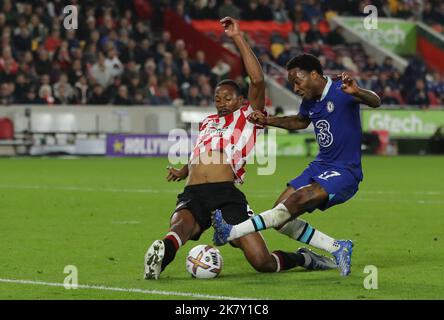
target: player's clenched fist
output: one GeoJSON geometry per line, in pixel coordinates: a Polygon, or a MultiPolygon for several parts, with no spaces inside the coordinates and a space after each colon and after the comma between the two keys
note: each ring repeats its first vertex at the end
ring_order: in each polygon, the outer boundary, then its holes
{"type": "Polygon", "coordinates": [[[247,118],[247,119],[249,122],[263,126],[267,125],[267,117],[260,111],[253,111],[247,118]]]}
{"type": "Polygon", "coordinates": [[[230,17],[226,17],[220,20],[220,21],[224,28],[225,32],[229,37],[233,37],[241,34],[238,21],[230,17]]]}
{"type": "Polygon", "coordinates": [[[344,92],[352,95],[356,94],[359,90],[359,87],[355,79],[354,80],[350,74],[346,72],[342,72],[340,75],[336,76],[336,79],[338,79],[342,80],[343,83],[341,87],[344,92]]]}

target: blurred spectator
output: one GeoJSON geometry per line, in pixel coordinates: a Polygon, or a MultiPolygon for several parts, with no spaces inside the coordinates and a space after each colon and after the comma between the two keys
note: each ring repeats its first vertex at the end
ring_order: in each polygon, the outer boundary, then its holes
{"type": "Polygon", "coordinates": [[[234,5],[232,0],[224,0],[222,5],[219,7],[218,12],[219,18],[223,18],[229,16],[235,19],[240,19],[241,15],[241,10],[235,5],[234,5]]]}
{"type": "Polygon", "coordinates": [[[23,103],[28,104],[46,104],[46,101],[45,101],[39,97],[36,93],[36,88],[32,87],[30,87],[27,91],[23,103]]]}
{"type": "Polygon", "coordinates": [[[184,64],[178,78],[178,84],[182,94],[183,97],[187,91],[188,91],[189,87],[195,83],[195,79],[193,77],[191,73],[191,69],[189,65],[190,64],[184,64]]]}
{"type": "Polygon", "coordinates": [[[316,22],[312,22],[310,26],[310,28],[307,32],[305,36],[305,41],[307,44],[318,43],[322,44],[323,42],[323,36],[319,30],[319,27],[317,23],[316,22]]]}
{"type": "Polygon", "coordinates": [[[8,69],[11,74],[15,74],[18,70],[18,64],[14,58],[12,52],[12,50],[10,46],[5,46],[2,51],[2,55],[0,58],[0,71],[4,70],[7,64],[9,69],[8,69]]]}
{"type": "Polygon", "coordinates": [[[408,5],[401,1],[398,1],[397,4],[397,9],[394,15],[394,17],[398,18],[405,19],[405,20],[413,18],[413,12],[409,9],[408,5]]]}
{"type": "Polygon", "coordinates": [[[295,23],[301,23],[304,19],[304,13],[303,8],[300,2],[297,3],[293,5],[295,6],[293,7],[289,10],[289,18],[295,23]]]}
{"type": "Polygon", "coordinates": [[[216,10],[217,2],[216,0],[196,0],[191,4],[190,13],[190,17],[193,19],[199,20],[208,19],[216,20],[219,18],[216,10]]]}
{"type": "Polygon", "coordinates": [[[322,55],[322,51],[321,44],[318,42],[314,42],[310,45],[312,46],[308,48],[309,53],[313,55],[318,56],[322,55]]]}
{"type": "Polygon", "coordinates": [[[249,0],[248,4],[242,12],[241,15],[243,20],[257,20],[268,21],[273,20],[273,13],[270,6],[269,5],[269,0],[249,0]]]}
{"type": "Polygon", "coordinates": [[[379,68],[376,61],[373,57],[372,58],[371,56],[367,58],[366,64],[364,68],[364,71],[371,72],[376,72],[380,69],[379,68]]]}
{"type": "Polygon", "coordinates": [[[58,89],[54,89],[54,104],[65,105],[72,104],[75,102],[75,98],[74,95],[68,95],[66,92],[66,86],[60,86],[56,88],[58,89]]]}
{"type": "Polygon", "coordinates": [[[184,105],[192,106],[196,106],[200,104],[202,98],[200,94],[199,89],[197,86],[191,86],[188,91],[188,93],[185,97],[184,101],[184,105]]]}
{"type": "Polygon", "coordinates": [[[399,105],[399,101],[393,96],[392,89],[388,86],[386,86],[383,91],[381,102],[382,104],[391,105],[399,105]]]}
{"type": "Polygon", "coordinates": [[[111,82],[113,76],[112,75],[112,66],[108,64],[107,65],[105,61],[105,57],[103,54],[99,54],[99,58],[97,62],[92,67],[90,71],[91,77],[98,83],[103,87],[107,87],[111,82]]]}
{"type": "Polygon", "coordinates": [[[4,14],[6,18],[6,22],[9,24],[13,23],[17,18],[17,12],[15,6],[13,6],[13,2],[10,0],[4,0],[3,3],[2,10],[1,10],[4,14]]]}
{"type": "Polygon", "coordinates": [[[54,28],[51,32],[49,37],[47,37],[44,43],[44,48],[48,51],[49,55],[51,55],[58,49],[61,44],[60,34],[60,30],[58,28],[54,28]]]}
{"type": "Polygon", "coordinates": [[[42,102],[45,104],[51,105],[54,104],[55,100],[55,99],[53,96],[52,90],[50,85],[45,84],[41,86],[39,90],[39,96],[42,102]]]}
{"type": "Polygon", "coordinates": [[[206,106],[210,106],[213,100],[213,92],[212,87],[208,84],[206,84],[202,86],[201,99],[200,104],[201,106],[205,105],[206,106]]]}
{"type": "Polygon", "coordinates": [[[382,95],[385,89],[385,88],[389,87],[388,76],[386,73],[381,73],[378,78],[376,82],[373,83],[373,85],[372,90],[379,94],[380,95],[382,95]]]}
{"type": "Polygon", "coordinates": [[[424,81],[421,79],[416,80],[416,81],[414,90],[411,90],[407,97],[407,103],[410,105],[417,105],[421,107],[422,108],[426,108],[429,106],[430,102],[425,85],[424,81]]]}
{"type": "Polygon", "coordinates": [[[176,76],[172,76],[172,77],[166,79],[164,83],[165,87],[167,88],[168,94],[169,97],[174,100],[178,99],[180,94],[179,89],[177,85],[177,78],[176,76]]]}
{"type": "Polygon", "coordinates": [[[155,97],[159,95],[159,92],[158,79],[156,75],[151,75],[148,79],[147,90],[148,88],[147,94],[149,103],[153,103],[153,105],[155,101],[155,97]]]}
{"type": "Polygon", "coordinates": [[[38,56],[36,60],[35,67],[35,69],[38,75],[46,74],[50,74],[52,69],[53,69],[53,65],[50,59],[48,51],[42,46],[38,48],[38,56]]]}
{"type": "Polygon", "coordinates": [[[114,52],[111,55],[112,58],[105,59],[105,56],[101,53],[99,53],[99,58],[97,63],[92,66],[91,71],[91,75],[93,79],[103,87],[107,87],[112,81],[113,77],[117,76],[121,74],[123,70],[123,66],[120,61],[117,57],[114,52]]]}
{"type": "Polygon", "coordinates": [[[151,97],[151,104],[156,105],[171,105],[172,103],[172,101],[170,97],[169,96],[168,89],[164,86],[160,86],[154,96],[151,97]]]}
{"type": "Polygon", "coordinates": [[[92,105],[104,105],[109,103],[109,100],[106,94],[104,94],[104,92],[103,88],[100,84],[96,84],[93,88],[93,91],[87,102],[92,105]]]}
{"type": "MultiPolygon", "coordinates": [[[[29,81],[25,74],[23,73],[18,73],[15,80],[14,101],[16,103],[26,103],[26,94],[29,89],[29,81]]],[[[2,84],[3,82],[4,81],[0,81],[2,84]]]]}
{"type": "Polygon", "coordinates": [[[386,57],[384,60],[383,64],[381,65],[380,70],[382,72],[395,72],[396,70],[395,65],[394,67],[393,59],[390,57],[386,57]]]}
{"type": "Polygon", "coordinates": [[[82,65],[82,64],[81,60],[78,59],[73,61],[71,68],[69,68],[68,73],[69,83],[74,84],[82,77],[85,75],[82,65]]]}
{"type": "Polygon", "coordinates": [[[67,70],[71,67],[72,61],[71,56],[69,50],[69,43],[66,41],[62,41],[61,45],[60,46],[56,51],[54,55],[53,61],[58,62],[60,66],[60,68],[64,71],[69,71],[67,70]]]}
{"type": "MultiPolygon", "coordinates": [[[[169,52],[165,52],[164,56],[162,60],[158,65],[158,73],[162,75],[165,75],[167,69],[171,69],[171,71],[175,74],[177,74],[178,70],[178,68],[174,60],[173,59],[173,55],[169,52]]],[[[205,63],[205,56],[203,56],[203,63],[205,63]]],[[[201,52],[200,50],[198,53],[198,55],[200,51],[201,52]]]]}
{"type": "Polygon", "coordinates": [[[21,20],[25,22],[23,24],[19,26],[19,30],[16,33],[14,37],[14,46],[17,51],[21,53],[26,51],[30,51],[32,48],[32,38],[27,25],[26,24],[26,20],[21,20]]]}
{"type": "Polygon", "coordinates": [[[345,45],[346,43],[343,33],[344,32],[343,28],[339,26],[340,27],[335,28],[333,31],[329,32],[326,38],[326,44],[333,46],[338,45],[345,45]]]}
{"type": "Polygon", "coordinates": [[[284,0],[272,0],[271,9],[273,16],[273,20],[280,23],[284,23],[288,21],[289,19],[284,0]]]}
{"type": "Polygon", "coordinates": [[[432,76],[432,78],[429,82],[428,87],[429,87],[431,91],[433,91],[440,101],[442,105],[443,102],[444,104],[444,81],[443,76],[437,71],[435,71],[432,76]]]}
{"type": "Polygon", "coordinates": [[[75,83],[75,92],[76,102],[83,105],[88,103],[88,96],[90,92],[88,84],[87,79],[83,74],[75,83]]]}
{"type": "Polygon", "coordinates": [[[293,47],[302,48],[304,43],[305,43],[305,38],[306,34],[305,33],[300,31],[300,23],[296,22],[291,26],[293,26],[292,30],[288,35],[288,42],[292,48],[293,47]]]}
{"type": "Polygon", "coordinates": [[[145,101],[143,91],[137,91],[134,96],[133,103],[135,105],[144,105],[145,103],[145,101]]]}
{"type": "Polygon", "coordinates": [[[204,52],[202,51],[198,51],[196,54],[196,61],[192,66],[192,71],[197,74],[203,74],[208,76],[210,74],[211,70],[210,66],[209,65],[206,61],[206,57],[204,52]]]}
{"type": "Polygon", "coordinates": [[[307,0],[303,6],[303,19],[306,21],[317,22],[321,19],[322,19],[323,14],[318,1],[312,0],[307,0]]]}
{"type": "Polygon", "coordinates": [[[5,82],[0,85],[0,105],[7,106],[8,106],[14,103],[14,94],[13,96],[14,90],[14,83],[10,82],[5,82]]]}
{"type": "Polygon", "coordinates": [[[373,86],[373,81],[369,73],[365,72],[361,72],[359,75],[359,77],[358,82],[361,87],[368,90],[372,90],[373,86]]]}
{"type": "Polygon", "coordinates": [[[54,96],[56,99],[64,104],[69,104],[74,102],[75,100],[75,92],[71,85],[70,85],[68,81],[68,77],[64,72],[60,77],[58,82],[55,83],[53,87],[54,91],[54,96]]]}
{"type": "Polygon", "coordinates": [[[127,106],[132,105],[132,102],[130,98],[129,97],[128,90],[127,86],[123,85],[121,85],[118,89],[118,93],[113,103],[114,105],[127,106]]]}
{"type": "Polygon", "coordinates": [[[398,91],[402,91],[403,90],[403,86],[400,72],[396,70],[391,73],[390,74],[388,81],[389,86],[394,90],[398,91]]]}
{"type": "Polygon", "coordinates": [[[224,79],[227,78],[231,70],[231,69],[230,65],[226,63],[222,60],[218,60],[218,61],[215,66],[211,69],[211,73],[217,76],[219,81],[224,79]]]}
{"type": "Polygon", "coordinates": [[[140,78],[138,74],[136,73],[131,73],[129,76],[129,80],[128,80],[124,82],[129,82],[128,87],[128,91],[130,96],[133,97],[135,96],[136,92],[143,91],[144,88],[140,80],[140,78]]]}
{"type": "Polygon", "coordinates": [[[335,58],[335,60],[328,59],[324,59],[326,60],[325,64],[325,68],[328,70],[333,70],[337,72],[337,71],[345,69],[342,63],[342,56],[338,54],[335,58]]]}

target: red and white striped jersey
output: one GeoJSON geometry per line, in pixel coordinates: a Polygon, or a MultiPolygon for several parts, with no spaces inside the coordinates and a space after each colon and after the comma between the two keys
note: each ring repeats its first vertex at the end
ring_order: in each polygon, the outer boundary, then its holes
{"type": "Polygon", "coordinates": [[[246,119],[254,110],[250,105],[242,107],[229,115],[222,117],[215,115],[208,116],[201,124],[199,130],[199,134],[193,151],[190,157],[190,163],[203,152],[214,151],[218,151],[225,154],[229,162],[236,177],[235,183],[242,183],[245,175],[245,166],[248,156],[253,149],[258,135],[264,131],[263,127],[250,122],[246,119]]]}

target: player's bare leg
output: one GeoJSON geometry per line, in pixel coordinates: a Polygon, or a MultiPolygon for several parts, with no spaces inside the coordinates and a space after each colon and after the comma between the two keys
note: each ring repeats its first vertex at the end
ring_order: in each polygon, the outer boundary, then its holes
{"type": "Polygon", "coordinates": [[[176,212],[172,217],[170,223],[170,231],[163,240],[156,240],[150,247],[145,254],[144,273],[144,279],[158,279],[161,273],[165,268],[174,258],[178,249],[196,234],[200,233],[200,228],[190,211],[186,209],[183,209],[176,212]]]}
{"type": "Polygon", "coordinates": [[[291,269],[295,267],[300,266],[310,270],[325,270],[337,268],[335,262],[331,259],[317,254],[309,250],[304,248],[294,252],[286,252],[279,250],[274,251],[270,253],[262,236],[260,233],[253,233],[235,240],[231,243],[242,249],[246,258],[254,269],[259,272],[278,272],[291,269]]]}
{"type": "MultiPolygon", "coordinates": [[[[339,242],[335,239],[314,228],[309,224],[305,221],[298,218],[296,218],[289,221],[281,226],[275,227],[276,230],[285,235],[293,239],[303,243],[308,244],[316,248],[321,249],[328,252],[332,254],[340,248],[339,242]]],[[[291,186],[288,186],[282,193],[277,200],[274,205],[274,207],[283,202],[293,194],[297,190],[291,186]]]]}
{"type": "Polygon", "coordinates": [[[232,244],[242,250],[246,259],[255,270],[259,272],[278,272],[278,267],[276,259],[271,255],[261,234],[257,233],[253,233],[232,241],[232,244]]]}
{"type": "Polygon", "coordinates": [[[286,199],[297,190],[291,186],[288,186],[281,194],[276,201],[273,207],[275,207],[280,203],[284,201],[286,199]]]}

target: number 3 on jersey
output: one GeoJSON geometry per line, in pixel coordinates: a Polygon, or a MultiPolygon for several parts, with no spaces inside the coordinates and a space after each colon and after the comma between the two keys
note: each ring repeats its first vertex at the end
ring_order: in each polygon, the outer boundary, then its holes
{"type": "Polygon", "coordinates": [[[318,178],[328,181],[328,179],[334,177],[342,175],[339,172],[335,171],[325,171],[325,172],[318,176],[318,178]]]}
{"type": "Polygon", "coordinates": [[[330,131],[330,125],[328,121],[324,120],[319,120],[321,121],[316,122],[315,126],[318,130],[317,137],[318,142],[320,146],[325,148],[330,146],[333,142],[333,136],[331,132],[330,131]]]}

